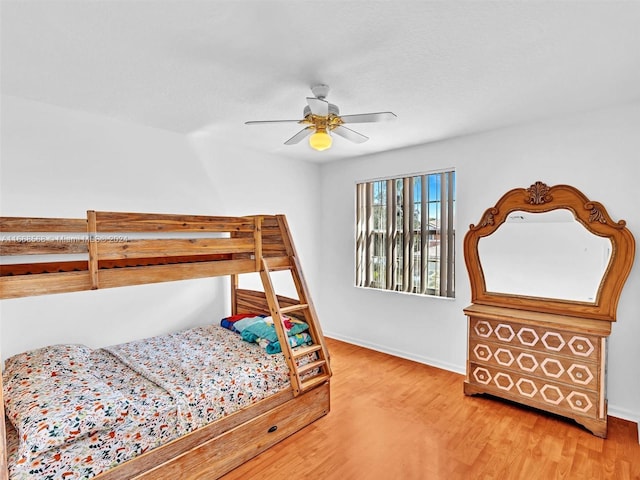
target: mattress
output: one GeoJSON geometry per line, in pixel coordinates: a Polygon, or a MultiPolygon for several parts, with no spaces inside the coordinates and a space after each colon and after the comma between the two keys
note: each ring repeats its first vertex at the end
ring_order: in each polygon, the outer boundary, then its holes
{"type": "Polygon", "coordinates": [[[289,387],[288,369],[282,354],[270,354],[257,344],[243,341],[241,336],[217,325],[210,325],[100,349],[92,349],[79,345],[57,345],[14,356],[7,360],[3,374],[7,418],[7,452],[11,480],[55,480],[86,479],[289,387]]]}

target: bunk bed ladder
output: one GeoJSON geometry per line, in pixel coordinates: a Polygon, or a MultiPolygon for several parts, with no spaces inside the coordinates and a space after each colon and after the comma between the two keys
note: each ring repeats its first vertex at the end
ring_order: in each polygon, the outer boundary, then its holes
{"type": "MultiPolygon", "coordinates": [[[[267,300],[274,323],[280,339],[286,338],[284,323],[287,314],[304,314],[304,319],[309,325],[309,334],[313,340],[311,345],[292,348],[288,341],[279,341],[289,368],[291,382],[295,396],[325,382],[330,375],[327,351],[324,346],[317,328],[317,321],[308,319],[313,315],[307,299],[303,294],[299,296],[299,305],[281,306],[273,286],[267,261],[263,261],[263,268],[260,273],[264,287],[267,300]],[[315,351],[315,361],[300,365],[300,359],[315,351]],[[317,372],[312,375],[304,375],[313,371],[317,372]]],[[[294,270],[291,274],[295,277],[294,270]]]]}
{"type": "Polygon", "coordinates": [[[305,392],[325,382],[331,375],[328,351],[326,347],[314,307],[309,296],[307,287],[302,274],[300,266],[289,232],[285,217],[278,214],[277,218],[280,228],[289,260],[288,265],[279,264],[273,270],[290,270],[298,295],[298,304],[281,306],[278,296],[275,292],[271,278],[271,271],[268,258],[263,257],[260,274],[271,315],[275,325],[283,352],[289,367],[291,382],[295,395],[305,392]],[[309,345],[292,348],[288,341],[282,341],[286,336],[284,322],[287,315],[303,319],[309,326],[308,332],[313,342],[309,345]],[[301,365],[301,359],[313,353],[314,360],[301,365]]]}

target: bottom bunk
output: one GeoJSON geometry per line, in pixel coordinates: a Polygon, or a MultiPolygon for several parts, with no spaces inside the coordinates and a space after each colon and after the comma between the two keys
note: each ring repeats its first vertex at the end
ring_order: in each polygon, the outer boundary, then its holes
{"type": "MultiPolygon", "coordinates": [[[[220,322],[175,333],[100,349],[90,349],[81,345],[56,345],[13,356],[7,360],[3,374],[7,432],[7,450],[10,480],[100,479],[105,480],[142,478],[157,479],[217,478],[282,439],[329,412],[329,381],[294,398],[287,363],[276,343],[265,341],[266,334],[254,334],[274,327],[264,312],[260,315],[248,314],[234,316],[238,323],[220,322]]],[[[289,333],[290,343],[303,350],[308,341],[303,320],[291,318],[289,333]]],[[[315,352],[301,358],[301,364],[315,362],[315,352]]],[[[305,375],[312,376],[317,372],[310,368],[305,375]]]]}

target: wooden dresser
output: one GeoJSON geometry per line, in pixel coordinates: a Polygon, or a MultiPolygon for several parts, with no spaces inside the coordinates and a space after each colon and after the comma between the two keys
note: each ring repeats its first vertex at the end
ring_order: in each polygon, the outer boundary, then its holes
{"type": "Polygon", "coordinates": [[[471,225],[465,239],[465,259],[471,282],[473,304],[463,310],[468,318],[467,372],[463,392],[468,395],[489,394],[573,419],[599,437],[607,437],[606,371],[607,343],[621,290],[630,271],[635,251],[634,241],[623,221],[613,223],[601,204],[589,201],[575,188],[564,185],[553,187],[538,182],[527,189],[514,189],[503,196],[494,207],[487,210],[478,226],[471,225]],[[611,254],[593,301],[550,298],[488,291],[478,247],[479,239],[494,233],[511,212],[544,213],[558,208],[569,209],[588,232],[611,240],[611,254]]]}

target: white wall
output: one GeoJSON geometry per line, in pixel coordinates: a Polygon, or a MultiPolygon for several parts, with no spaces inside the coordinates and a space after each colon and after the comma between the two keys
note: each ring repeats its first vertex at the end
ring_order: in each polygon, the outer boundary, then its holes
{"type": "MultiPolygon", "coordinates": [[[[234,151],[212,132],[202,135],[186,136],[16,98],[2,96],[0,214],[7,216],[45,216],[85,218],[87,210],[175,213],[214,215],[286,214],[311,288],[316,284],[319,245],[314,234],[318,208],[318,165],[234,151]]],[[[217,278],[9,300],[0,301],[0,345],[3,358],[27,349],[58,342],[77,342],[97,347],[216,321],[228,312],[228,278],[217,278]]]]}
{"type": "MultiPolygon", "coordinates": [[[[322,203],[321,242],[324,255],[321,270],[319,313],[326,334],[331,336],[462,373],[465,369],[466,351],[466,320],[462,310],[470,303],[470,289],[462,254],[462,241],[470,223],[477,224],[482,213],[511,188],[526,187],[539,180],[551,185],[564,183],[574,185],[590,198],[603,203],[614,220],[625,219],[636,240],[640,243],[640,202],[638,198],[638,182],[640,178],[640,102],[628,106],[498,130],[417,147],[323,166],[321,190],[322,203]],[[457,177],[456,298],[452,300],[415,296],[354,288],[354,195],[356,181],[401,174],[430,171],[455,166],[457,177]]],[[[619,303],[618,318],[609,341],[608,392],[610,414],[637,421],[640,417],[640,287],[640,270],[637,259],[619,303]]],[[[395,127],[402,128],[401,117],[395,127]]]]}

